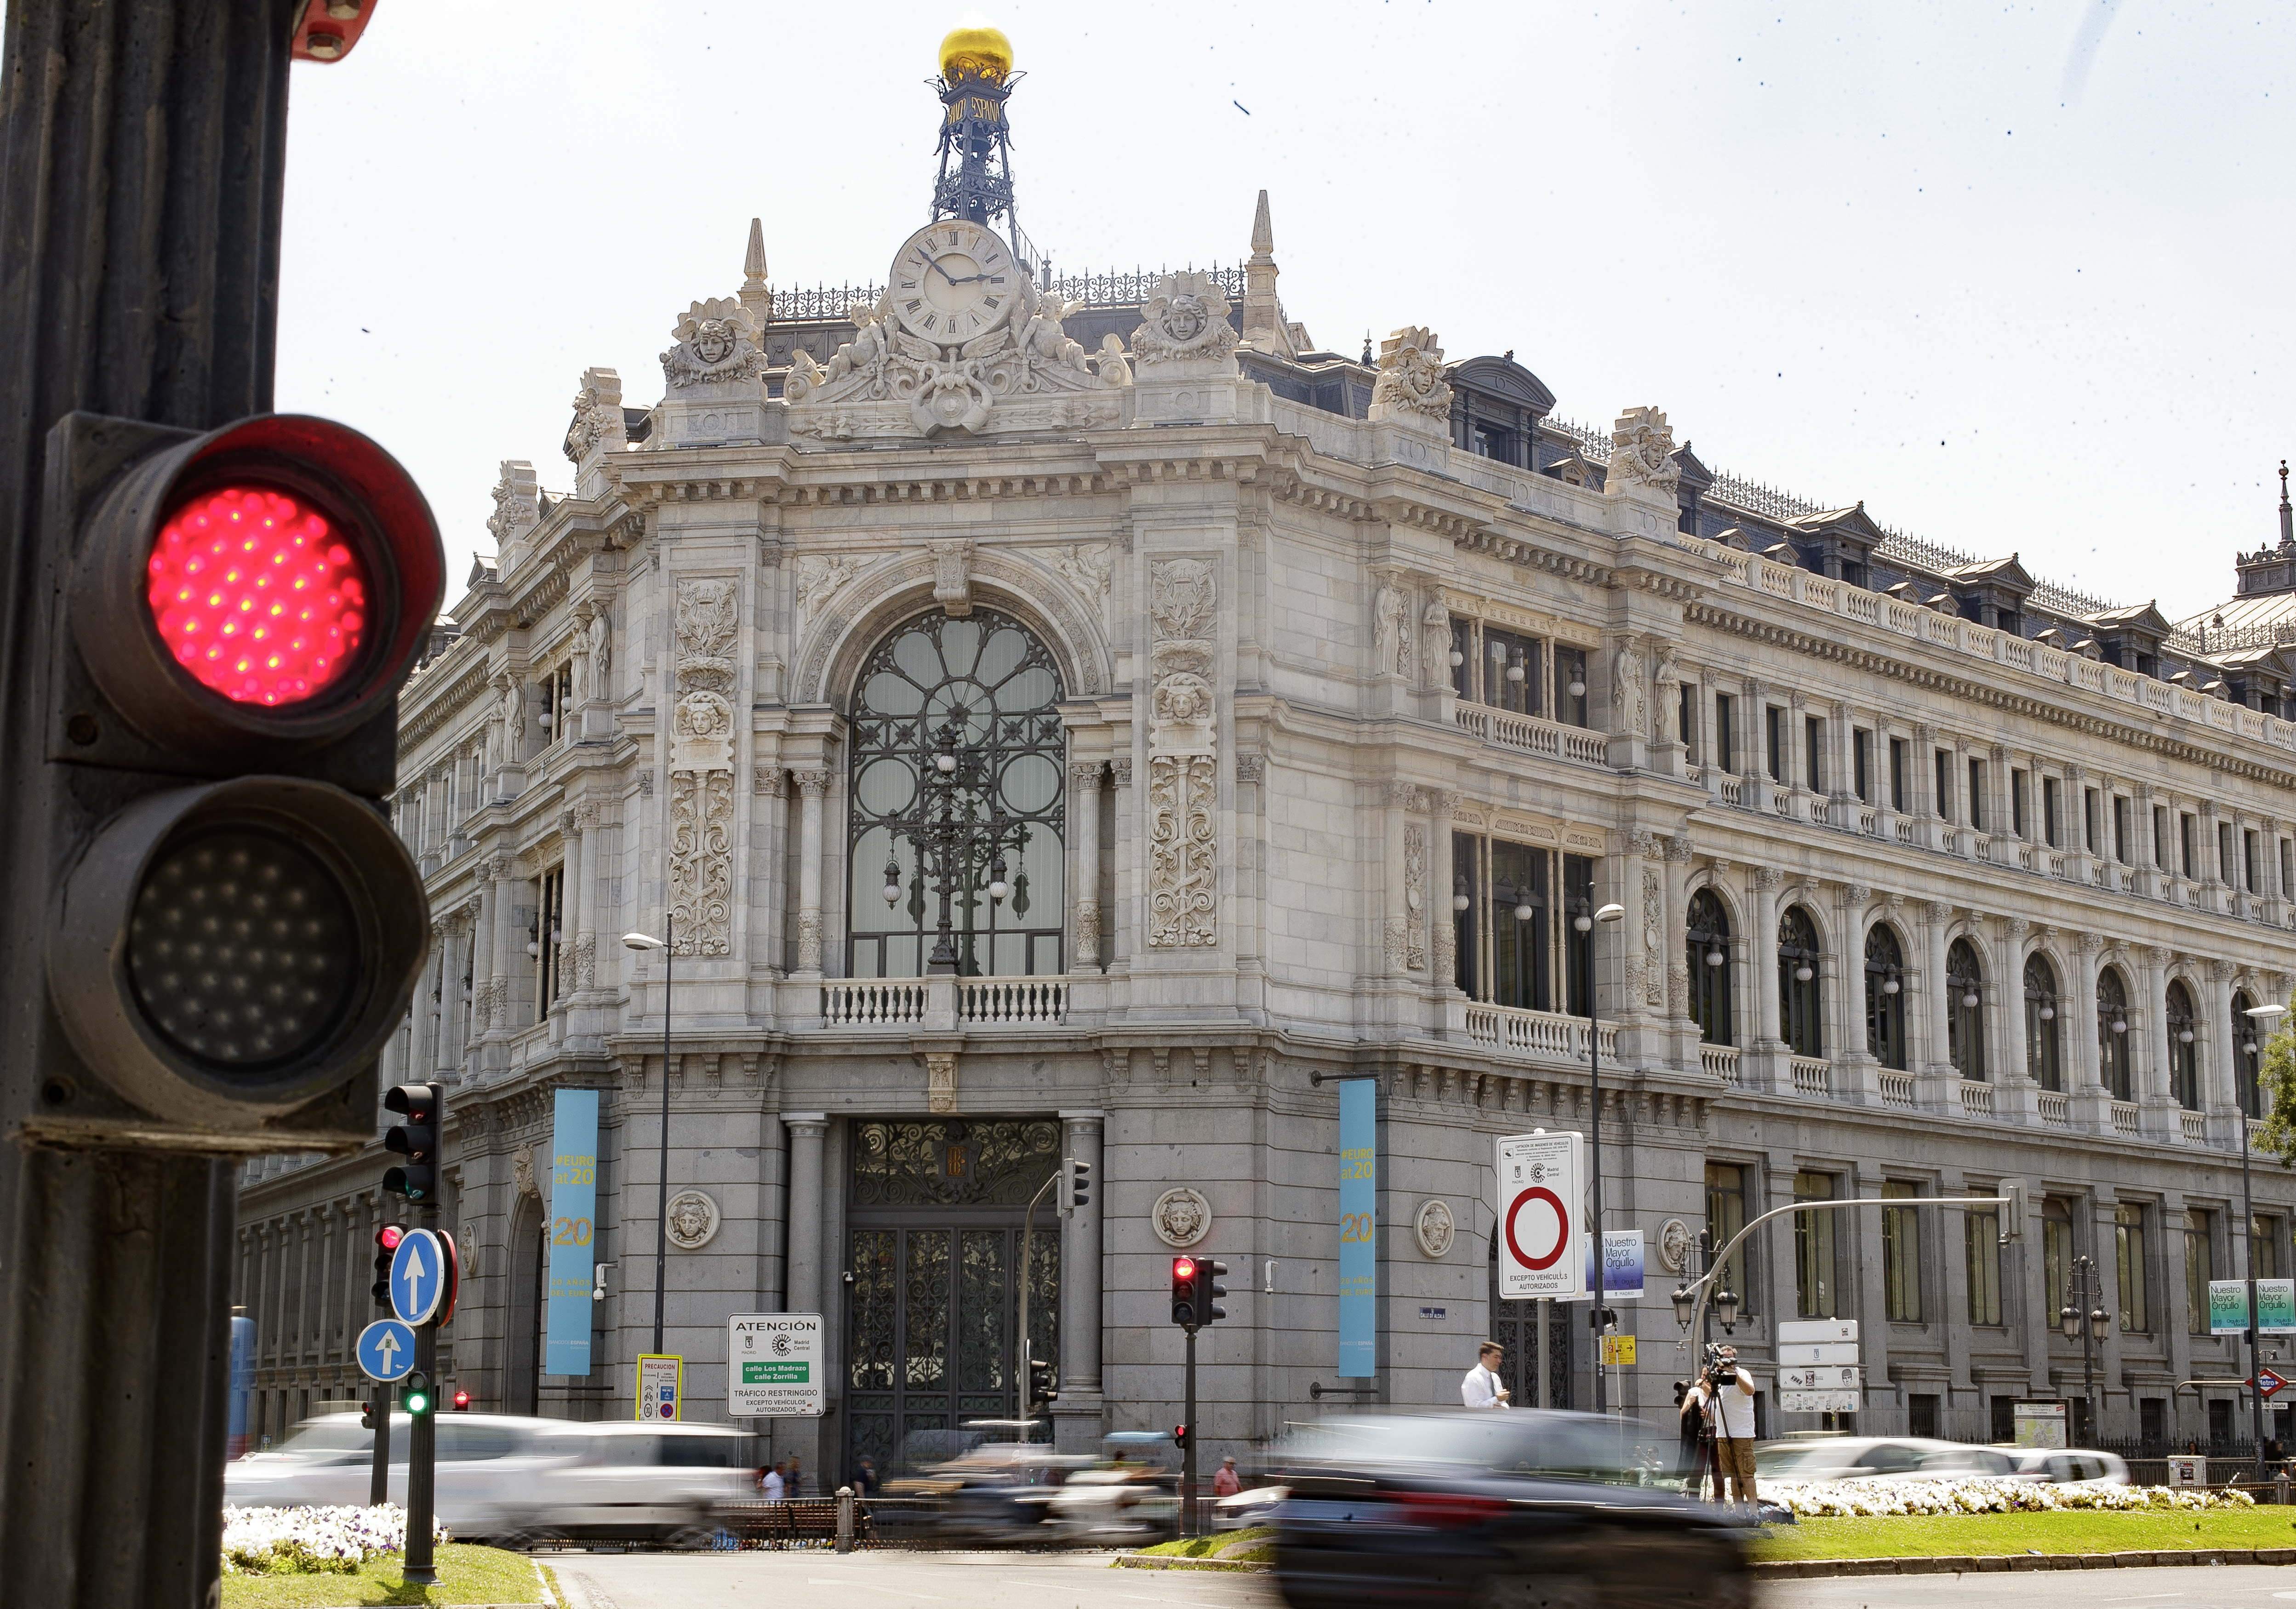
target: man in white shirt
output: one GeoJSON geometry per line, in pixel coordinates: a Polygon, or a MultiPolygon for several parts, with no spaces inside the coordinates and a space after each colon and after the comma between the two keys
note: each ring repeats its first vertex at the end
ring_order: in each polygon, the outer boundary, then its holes
{"type": "Polygon", "coordinates": [[[763,1482],[763,1500],[769,1505],[783,1502],[785,1490],[784,1464],[777,1462],[767,1471],[763,1482]]]}
{"type": "Polygon", "coordinates": [[[1497,1371],[1503,1361],[1503,1349],[1494,1342],[1485,1341],[1479,1348],[1477,1365],[1464,1376],[1461,1388],[1464,1406],[1470,1408],[1506,1410],[1510,1406],[1511,1391],[1501,1383],[1497,1371]]]}
{"type": "Polygon", "coordinates": [[[1717,1350],[1716,1360],[1692,1395],[1710,1418],[1714,1431],[1714,1457],[1718,1478],[1726,1482],[1728,1494],[1748,1510],[1753,1508],[1756,1499],[1754,1400],[1755,1387],[1751,1376],[1738,1366],[1735,1349],[1725,1346],[1717,1350]]]}

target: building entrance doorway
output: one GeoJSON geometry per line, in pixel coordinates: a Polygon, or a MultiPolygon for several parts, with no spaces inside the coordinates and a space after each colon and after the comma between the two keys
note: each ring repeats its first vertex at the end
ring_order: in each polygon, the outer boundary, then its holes
{"type": "MultiPolygon", "coordinates": [[[[969,1421],[1013,1419],[1023,1412],[1019,1297],[1024,1208],[1060,1165],[1061,1127],[1052,1119],[861,1121],[855,1125],[848,1206],[847,1471],[865,1455],[882,1474],[954,1457],[972,1439],[963,1429],[969,1421]]],[[[1037,1360],[1058,1359],[1059,1219],[1049,1192],[1037,1209],[1028,1252],[1027,1344],[1037,1360]]],[[[1049,1440],[1048,1420],[1037,1437],[1049,1440]]]]}

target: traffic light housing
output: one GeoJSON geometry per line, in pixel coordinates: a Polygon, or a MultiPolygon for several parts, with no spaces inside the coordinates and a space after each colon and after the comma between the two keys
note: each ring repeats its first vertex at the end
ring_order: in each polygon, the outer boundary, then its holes
{"type": "Polygon", "coordinates": [[[1176,1449],[1184,1450],[1187,1448],[1189,1436],[1189,1427],[1184,1424],[1174,1427],[1173,1435],[1176,1449]]]}
{"type": "Polygon", "coordinates": [[[1092,1169],[1092,1163],[1074,1159],[1064,1159],[1062,1164],[1062,1177],[1061,1211],[1065,1214],[1089,1204],[1092,1169]]]}
{"type": "Polygon", "coordinates": [[[1052,1361],[1031,1359],[1029,1365],[1029,1396],[1031,1403],[1049,1403],[1057,1400],[1058,1392],[1055,1387],[1055,1366],[1052,1361]]]}
{"type": "Polygon", "coordinates": [[[361,1428],[372,1432],[378,1427],[378,1400],[371,1396],[362,1403],[361,1428]]]}
{"type": "Polygon", "coordinates": [[[400,1226],[386,1224],[378,1228],[374,1237],[376,1248],[373,1264],[374,1277],[370,1292],[377,1305],[389,1311],[392,1307],[390,1282],[390,1271],[397,1248],[405,1234],[400,1226]]]}
{"type": "Polygon", "coordinates": [[[469,1391],[465,1390],[456,1390],[451,1401],[455,1412],[469,1412],[472,1400],[469,1391]]]}
{"type": "Polygon", "coordinates": [[[2003,1181],[1998,1187],[2004,1203],[1999,1211],[1997,1240],[2003,1244],[2022,1240],[2026,1208],[2026,1185],[2021,1180],[2003,1181]]]}
{"type": "Polygon", "coordinates": [[[1195,1259],[1182,1254],[1172,1259],[1171,1267],[1171,1316],[1173,1324],[1192,1329],[1202,1324],[1200,1288],[1201,1281],[1200,1267],[1195,1259]]]}
{"type": "Polygon", "coordinates": [[[397,694],[424,648],[444,590],[444,555],[429,508],[406,471],[365,436],[319,419],[264,414],[203,432],[76,413],[51,431],[35,573],[47,606],[25,658],[28,749],[0,758],[16,771],[15,896],[37,915],[40,979],[19,974],[12,985],[45,998],[12,1049],[38,1095],[27,1137],[53,1143],[100,1143],[119,1136],[213,1141],[224,1151],[294,1150],[320,1137],[348,1143],[372,1136],[373,1064],[400,1019],[429,938],[422,878],[378,806],[396,784],[397,694]]]}
{"type": "Polygon", "coordinates": [[[384,1148],[406,1159],[385,1171],[383,1188],[405,1196],[411,1204],[434,1202],[438,1194],[439,1129],[444,1087],[435,1082],[397,1084],[384,1096],[385,1109],[401,1114],[403,1121],[390,1128],[384,1136],[384,1148]]]}
{"type": "Polygon", "coordinates": [[[1220,1283],[1228,1271],[1227,1265],[1219,1260],[1206,1260],[1199,1262],[1200,1278],[1202,1283],[1202,1323],[1208,1324],[1226,1318],[1226,1311],[1219,1301],[1227,1293],[1226,1285],[1220,1283]]]}
{"type": "Polygon", "coordinates": [[[405,1379],[401,1403],[410,1416],[415,1418],[430,1416],[435,1409],[434,1396],[428,1375],[419,1370],[408,1374],[405,1379]]]}

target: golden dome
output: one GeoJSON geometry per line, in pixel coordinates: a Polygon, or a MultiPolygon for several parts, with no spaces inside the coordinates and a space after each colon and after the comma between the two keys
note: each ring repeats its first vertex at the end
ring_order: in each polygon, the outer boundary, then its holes
{"type": "Polygon", "coordinates": [[[939,48],[939,65],[945,78],[980,78],[1001,85],[1009,74],[1013,64],[1013,50],[1008,39],[997,29],[986,27],[963,27],[951,31],[943,40],[939,48]]]}

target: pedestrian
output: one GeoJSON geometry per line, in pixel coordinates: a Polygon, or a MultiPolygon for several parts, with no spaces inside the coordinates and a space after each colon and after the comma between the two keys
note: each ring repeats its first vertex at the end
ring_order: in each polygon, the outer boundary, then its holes
{"type": "Polygon", "coordinates": [[[1500,1382],[1498,1371],[1503,1362],[1504,1351],[1498,1343],[1487,1340],[1480,1344],[1476,1366],[1464,1376],[1461,1388],[1464,1405],[1469,1408],[1505,1410],[1510,1405],[1511,1391],[1500,1382]]]}
{"type": "Polygon", "coordinates": [[[793,1456],[788,1460],[784,1483],[784,1493],[789,1499],[795,1500],[804,1495],[803,1478],[799,1457],[793,1456]]]}
{"type": "Polygon", "coordinates": [[[763,1500],[768,1504],[778,1504],[784,1501],[786,1487],[783,1463],[777,1461],[767,1473],[763,1482],[763,1500]]]}
{"type": "Polygon", "coordinates": [[[1234,1458],[1231,1456],[1224,1458],[1220,1468],[1215,1475],[1212,1485],[1212,1493],[1215,1499],[1222,1498],[1237,1495],[1242,1490],[1241,1479],[1236,1470],[1234,1458]]]}
{"type": "Polygon", "coordinates": [[[1718,1484],[1726,1484],[1728,1495],[1744,1508],[1751,1512],[1757,1500],[1754,1449],[1754,1384],[1749,1375],[1738,1364],[1735,1348],[1722,1345],[1710,1350],[1709,1366],[1692,1396],[1711,1420],[1718,1484]]]}
{"type": "Polygon", "coordinates": [[[859,1496],[866,1498],[873,1495],[878,1489],[880,1479],[870,1457],[865,1455],[859,1459],[856,1477],[856,1486],[859,1496]]]}

